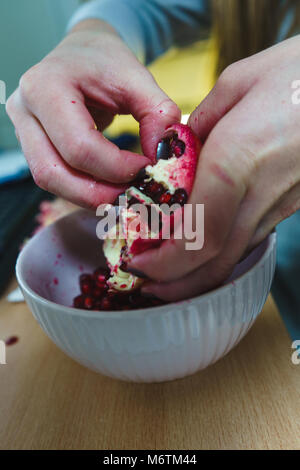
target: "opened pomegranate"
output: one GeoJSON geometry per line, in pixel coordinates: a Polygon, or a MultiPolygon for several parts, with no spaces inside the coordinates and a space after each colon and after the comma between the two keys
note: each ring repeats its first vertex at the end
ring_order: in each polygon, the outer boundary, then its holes
{"type": "MultiPolygon", "coordinates": [[[[173,217],[163,211],[164,205],[171,206],[176,203],[182,211],[187,201],[192,189],[201,147],[201,142],[187,125],[175,124],[167,129],[162,139],[157,145],[157,161],[155,165],[149,165],[140,171],[132,186],[126,190],[127,204],[124,217],[122,211],[118,211],[117,238],[107,238],[104,242],[103,248],[109,269],[98,268],[93,274],[81,274],[79,281],[81,294],[74,299],[73,306],[77,308],[92,310],[124,310],[151,307],[165,303],[157,299],[149,299],[142,296],[140,289],[145,280],[128,272],[127,263],[134,255],[161,244],[163,239],[162,234],[166,217],[173,217]],[[142,218],[136,211],[135,204],[142,204],[146,209],[146,217],[142,218]],[[153,213],[157,216],[158,223],[156,228],[153,228],[152,221],[153,213]],[[136,221],[139,215],[138,223],[133,230],[129,222],[136,221]],[[124,239],[118,236],[122,232],[124,239]],[[147,237],[142,236],[146,233],[147,237]]],[[[118,205],[118,199],[115,204],[118,205]]]]}
{"type": "Polygon", "coordinates": [[[166,129],[164,136],[157,146],[157,161],[155,165],[149,165],[141,170],[131,187],[126,190],[127,204],[124,217],[120,211],[117,229],[117,237],[113,239],[108,237],[104,242],[104,251],[111,274],[108,284],[111,288],[123,292],[131,291],[140,287],[144,280],[132,274],[127,271],[127,263],[133,256],[146,250],[161,245],[163,238],[163,228],[167,216],[172,226],[170,213],[165,214],[163,205],[171,206],[176,203],[182,210],[187,201],[192,189],[197,166],[197,162],[201,147],[200,141],[187,125],[175,124],[166,129]],[[142,218],[135,207],[136,204],[143,204],[147,209],[147,217],[142,218]],[[153,229],[152,218],[155,210],[158,223],[153,229]],[[140,222],[134,225],[138,216],[140,222]]]}

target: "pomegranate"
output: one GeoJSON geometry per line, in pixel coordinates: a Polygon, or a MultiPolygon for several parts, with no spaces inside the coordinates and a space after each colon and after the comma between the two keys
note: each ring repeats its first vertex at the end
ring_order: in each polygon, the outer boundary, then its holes
{"type": "MultiPolygon", "coordinates": [[[[167,128],[157,147],[157,161],[155,165],[149,165],[141,170],[130,188],[126,190],[127,201],[126,216],[122,216],[122,210],[118,210],[117,239],[107,238],[104,242],[103,247],[109,270],[101,268],[97,269],[93,274],[81,274],[80,279],[81,294],[74,299],[74,307],[86,309],[101,310],[118,310],[150,307],[164,303],[157,299],[146,299],[141,295],[140,288],[145,280],[128,272],[127,263],[133,256],[155,246],[159,246],[162,242],[162,236],[165,217],[170,217],[163,212],[163,205],[171,206],[175,204],[182,208],[187,202],[192,189],[201,147],[200,141],[187,125],[175,124],[167,128]],[[134,208],[134,204],[143,204],[147,209],[147,218],[140,217],[133,232],[130,228],[130,222],[135,221],[138,215],[134,208]],[[158,215],[158,226],[155,231],[150,223],[154,210],[158,215]],[[124,238],[118,236],[121,232],[125,234],[124,238]],[[149,237],[142,237],[145,232],[149,237]]],[[[170,225],[173,231],[173,216],[171,215],[170,225]]],[[[119,206],[118,197],[114,204],[119,206]]]]}
{"type": "MultiPolygon", "coordinates": [[[[182,207],[185,205],[191,192],[196,171],[198,158],[201,148],[201,142],[187,125],[175,124],[166,129],[164,136],[157,146],[157,161],[155,165],[149,165],[140,171],[132,185],[126,192],[127,200],[127,208],[125,220],[122,216],[122,211],[119,212],[118,233],[125,235],[125,240],[107,238],[104,243],[104,251],[112,276],[108,283],[113,288],[120,291],[131,291],[141,286],[143,281],[138,277],[129,273],[127,269],[127,262],[135,255],[160,244],[162,240],[164,214],[162,204],[170,206],[177,204],[182,207]],[[137,203],[143,204],[147,207],[148,215],[148,220],[143,220],[135,211],[133,205],[137,203]],[[153,234],[153,227],[149,222],[152,217],[151,211],[154,206],[159,214],[159,227],[153,234]],[[141,221],[134,228],[134,234],[130,229],[130,223],[136,220],[138,215],[141,221]],[[147,234],[146,238],[141,234],[147,234]]],[[[171,222],[173,230],[173,215],[171,222]]]]}

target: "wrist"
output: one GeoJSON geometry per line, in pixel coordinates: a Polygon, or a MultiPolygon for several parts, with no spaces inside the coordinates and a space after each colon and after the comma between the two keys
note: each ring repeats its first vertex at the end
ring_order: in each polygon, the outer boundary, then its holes
{"type": "Polygon", "coordinates": [[[69,32],[69,35],[76,32],[85,31],[94,32],[98,33],[103,32],[112,34],[120,38],[120,37],[117,31],[108,23],[102,20],[94,18],[89,18],[91,19],[86,19],[81,21],[74,26],[69,32]]]}

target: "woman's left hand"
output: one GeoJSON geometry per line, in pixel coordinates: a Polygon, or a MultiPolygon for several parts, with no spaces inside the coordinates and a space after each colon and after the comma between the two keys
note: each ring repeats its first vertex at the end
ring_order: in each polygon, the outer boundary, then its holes
{"type": "Polygon", "coordinates": [[[198,136],[205,142],[199,161],[193,190],[188,202],[194,204],[204,204],[204,247],[197,251],[185,251],[186,240],[165,240],[159,248],[150,250],[133,258],[131,267],[142,272],[155,282],[148,283],[142,290],[167,300],[176,300],[190,297],[211,289],[225,280],[241,257],[263,240],[278,223],[291,215],[300,208],[300,129],[300,89],[295,89],[300,78],[300,35],[237,63],[226,69],[211,92],[190,117],[189,124],[198,136]]]}

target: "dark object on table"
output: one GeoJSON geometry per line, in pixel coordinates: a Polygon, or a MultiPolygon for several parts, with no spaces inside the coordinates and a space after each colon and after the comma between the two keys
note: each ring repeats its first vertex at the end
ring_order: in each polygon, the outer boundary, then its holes
{"type": "Polygon", "coordinates": [[[37,187],[31,177],[27,179],[27,180],[6,184],[0,186],[0,296],[7,285],[11,277],[14,272],[15,262],[24,239],[30,235],[36,225],[35,216],[37,214],[40,201],[44,199],[52,199],[53,196],[37,187]]]}

